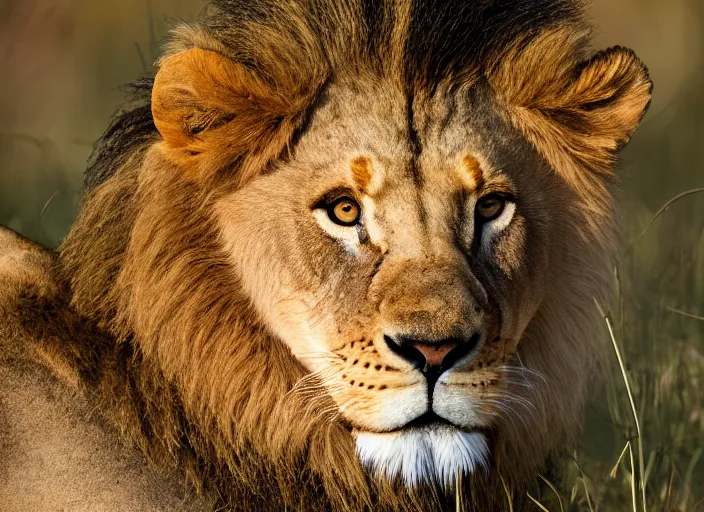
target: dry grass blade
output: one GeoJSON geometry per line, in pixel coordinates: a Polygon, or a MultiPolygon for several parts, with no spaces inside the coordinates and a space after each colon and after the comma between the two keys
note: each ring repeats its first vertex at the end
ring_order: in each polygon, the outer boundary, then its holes
{"type": "Polygon", "coordinates": [[[572,461],[575,465],[579,473],[580,479],[582,484],[587,502],[588,507],[590,512],[595,512],[592,502],[590,493],[586,482],[587,478],[580,465],[577,459],[576,453],[572,456],[572,461]]]}
{"type": "Polygon", "coordinates": [[[665,497],[663,501],[663,510],[670,510],[672,507],[672,500],[674,480],[676,471],[673,463],[671,466],[670,476],[668,480],[668,484],[666,489],[666,493],[665,497]]]}
{"type": "Polygon", "coordinates": [[[642,495],[642,506],[643,512],[647,512],[646,489],[644,478],[644,463],[641,427],[631,387],[630,381],[622,355],[617,342],[609,315],[605,313],[597,301],[595,299],[595,304],[606,323],[612,345],[616,355],[628,397],[632,415],[635,423],[638,446],[638,469],[636,473],[633,458],[633,450],[630,449],[633,472],[632,485],[634,512],[637,512],[637,507],[635,497],[636,480],[635,475],[637,472],[642,495]]]}
{"type": "Polygon", "coordinates": [[[503,475],[499,475],[501,480],[502,485],[508,501],[508,508],[509,512],[513,512],[514,511],[513,506],[513,502],[512,493],[510,492],[508,487],[503,477],[503,475]]]}
{"type": "Polygon", "coordinates": [[[461,486],[462,480],[461,472],[457,472],[456,477],[455,491],[456,497],[456,512],[462,512],[461,486]]]}
{"type": "Polygon", "coordinates": [[[633,243],[632,245],[638,242],[642,239],[652,226],[657,219],[673,204],[679,200],[690,195],[704,192],[704,188],[695,188],[683,192],[675,196],[669,200],[659,209],[646,227],[637,239],[633,243]]]}
{"type": "Polygon", "coordinates": [[[590,511],[591,512],[595,512],[595,510],[592,504],[590,493],[587,486],[585,476],[580,472],[581,479],[584,489],[588,507],[590,511]]]}
{"type": "Polygon", "coordinates": [[[610,478],[615,479],[617,475],[618,469],[621,463],[626,452],[630,447],[630,440],[626,442],[626,443],[623,450],[618,458],[616,463],[612,469],[610,473],[610,478]]]}
{"type": "Polygon", "coordinates": [[[527,493],[528,498],[534,502],[542,511],[547,512],[551,512],[535,498],[529,493],[527,491],[526,495],[527,493]]]}
{"type": "MultiPolygon", "coordinates": [[[[615,351],[626,389],[631,409],[636,428],[638,448],[638,481],[640,485],[642,493],[642,507],[644,512],[647,512],[646,491],[646,487],[644,479],[644,466],[642,442],[642,436],[640,423],[626,367],[617,342],[615,336],[611,321],[608,315],[603,315],[607,326],[614,350],[615,351]]],[[[633,478],[633,487],[635,493],[636,480],[637,479],[633,478]]],[[[634,501],[634,512],[638,510],[634,501]]],[[[635,469],[633,467],[635,476],[635,469]]],[[[630,451],[632,455],[632,449],[630,451]]]]}
{"type": "Polygon", "coordinates": [[[560,509],[561,512],[564,512],[564,509],[562,499],[560,494],[554,485],[546,478],[541,474],[538,474],[539,478],[541,478],[551,489],[557,497],[560,509]]]}
{"type": "Polygon", "coordinates": [[[699,320],[704,321],[704,316],[702,316],[690,313],[683,311],[670,307],[666,307],[665,309],[671,312],[690,318],[699,320]]]}
{"type": "Polygon", "coordinates": [[[633,450],[630,442],[628,446],[629,448],[629,456],[631,468],[631,478],[630,478],[632,498],[633,512],[637,512],[637,499],[636,478],[637,468],[635,463],[633,450]]]}
{"type": "Polygon", "coordinates": [[[51,196],[44,204],[42,209],[40,213],[40,219],[43,219],[49,207],[56,197],[58,196],[59,192],[55,191],[51,196]]]}

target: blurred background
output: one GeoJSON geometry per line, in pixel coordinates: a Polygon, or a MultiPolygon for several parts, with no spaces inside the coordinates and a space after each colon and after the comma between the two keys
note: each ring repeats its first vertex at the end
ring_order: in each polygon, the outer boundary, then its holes
{"type": "MultiPolygon", "coordinates": [[[[633,48],[649,67],[655,86],[652,107],[625,154],[622,176],[626,251],[616,276],[621,286],[610,313],[614,336],[610,338],[605,321],[604,338],[614,356],[607,384],[589,407],[587,427],[564,481],[555,485],[558,496],[535,489],[534,498],[549,510],[631,510],[634,496],[642,510],[642,483],[651,510],[704,510],[704,193],[696,191],[704,186],[704,0],[594,0],[590,13],[598,28],[596,48],[620,44],[633,48]],[[620,350],[631,388],[632,405],[613,346],[620,350]],[[634,405],[639,417],[640,439],[632,411],[634,405]]],[[[75,216],[84,165],[93,145],[124,98],[119,87],[151,72],[161,39],[176,22],[192,20],[206,4],[201,0],[0,0],[0,222],[46,245],[57,246],[75,216]]]]}

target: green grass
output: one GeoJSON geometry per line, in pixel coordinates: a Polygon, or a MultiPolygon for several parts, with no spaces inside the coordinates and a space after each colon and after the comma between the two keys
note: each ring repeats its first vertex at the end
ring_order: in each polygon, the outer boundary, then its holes
{"type": "MultiPolygon", "coordinates": [[[[704,317],[704,291],[702,276],[704,268],[704,221],[689,223],[683,229],[696,231],[678,239],[668,236],[674,225],[684,219],[680,210],[667,219],[667,209],[677,207],[676,202],[697,194],[704,197],[704,188],[679,193],[655,214],[647,226],[630,245],[616,274],[618,289],[611,313],[604,312],[605,342],[611,345],[612,356],[605,388],[590,406],[583,442],[569,464],[557,498],[549,494],[535,499],[536,510],[607,511],[615,510],[652,511],[685,511],[704,510],[704,317]],[[677,261],[661,261],[649,257],[662,245],[673,245],[679,248],[677,261]],[[687,296],[691,311],[672,306],[676,299],[671,294],[674,289],[680,301],[687,296]],[[643,288],[660,289],[662,294],[641,292],[643,288]],[[649,232],[658,222],[664,223],[653,233],[649,232]]],[[[700,211],[695,207],[683,205],[685,211],[700,211]]],[[[551,491],[558,493],[551,482],[551,491]]]]}

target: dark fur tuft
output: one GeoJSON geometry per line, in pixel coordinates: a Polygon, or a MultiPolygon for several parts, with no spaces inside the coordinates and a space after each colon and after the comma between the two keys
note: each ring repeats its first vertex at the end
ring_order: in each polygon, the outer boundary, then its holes
{"type": "Polygon", "coordinates": [[[130,101],[126,109],[118,113],[100,139],[90,157],[84,179],[84,191],[88,193],[111,177],[117,169],[121,168],[137,148],[144,146],[155,140],[158,136],[151,114],[151,92],[153,84],[153,78],[145,78],[127,86],[125,90],[130,101]]]}

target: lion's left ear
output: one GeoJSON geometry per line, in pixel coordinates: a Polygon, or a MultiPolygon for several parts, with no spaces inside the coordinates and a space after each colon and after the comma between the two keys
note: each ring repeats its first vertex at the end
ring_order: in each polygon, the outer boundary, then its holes
{"type": "Polygon", "coordinates": [[[600,52],[585,60],[579,59],[586,35],[582,32],[571,32],[563,29],[545,33],[528,44],[517,44],[516,49],[495,66],[489,78],[493,88],[505,103],[512,121],[557,170],[574,168],[574,163],[600,173],[610,173],[617,153],[628,142],[638,126],[650,102],[652,86],[647,69],[631,50],[619,46],[600,52]]]}
{"type": "MultiPolygon", "coordinates": [[[[305,98],[287,98],[258,80],[242,65],[216,52],[202,49],[191,49],[173,55],[161,61],[152,92],[152,115],[157,129],[163,138],[161,149],[165,156],[177,165],[189,179],[198,180],[208,179],[224,168],[236,167],[236,175],[241,183],[257,172],[271,160],[277,157],[287,145],[300,121],[305,98]]],[[[283,83],[280,91],[286,91],[283,83]]]]}

